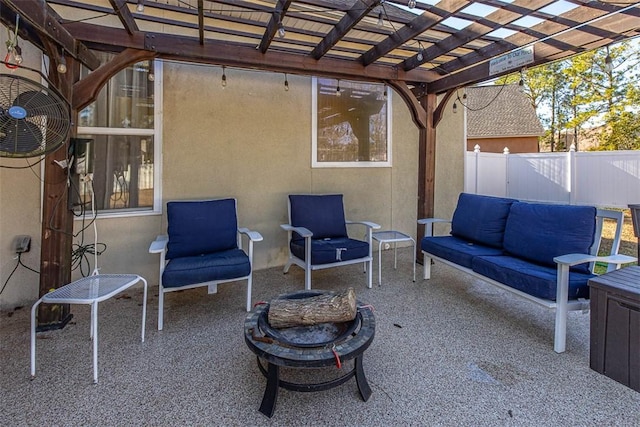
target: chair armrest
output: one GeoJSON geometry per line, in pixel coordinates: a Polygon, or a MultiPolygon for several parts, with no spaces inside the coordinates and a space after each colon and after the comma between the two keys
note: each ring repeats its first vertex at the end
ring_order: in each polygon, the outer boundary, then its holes
{"type": "Polygon", "coordinates": [[[363,225],[369,228],[374,229],[380,229],[381,227],[380,225],[372,222],[366,221],[352,221],[346,220],[345,223],[348,224],[358,224],[363,225]]]}
{"type": "Polygon", "coordinates": [[[637,258],[620,254],[607,256],[597,256],[585,254],[567,254],[561,256],[555,257],[554,260],[557,264],[571,266],[588,262],[602,262],[619,266],[626,263],[635,262],[637,258]]]}
{"type": "Polygon", "coordinates": [[[281,229],[282,227],[285,231],[289,231],[298,233],[301,237],[305,238],[314,236],[313,235],[311,231],[304,227],[296,227],[292,226],[289,224],[281,224],[281,229]]]}
{"type": "Polygon", "coordinates": [[[422,219],[418,219],[418,224],[425,225],[425,233],[424,237],[430,237],[434,235],[433,232],[433,228],[435,223],[446,223],[450,224],[452,221],[447,219],[435,218],[426,218],[422,219]]]}
{"type": "Polygon", "coordinates": [[[151,243],[149,249],[149,253],[161,253],[165,251],[168,243],[168,236],[166,235],[160,235],[151,243]]]}
{"type": "Polygon", "coordinates": [[[451,223],[451,220],[438,218],[425,218],[423,219],[418,219],[418,224],[424,225],[428,224],[441,223],[451,223]]]}
{"type": "Polygon", "coordinates": [[[253,241],[262,241],[263,237],[259,232],[250,230],[247,228],[238,228],[238,232],[242,234],[247,235],[250,240],[253,241]]]}

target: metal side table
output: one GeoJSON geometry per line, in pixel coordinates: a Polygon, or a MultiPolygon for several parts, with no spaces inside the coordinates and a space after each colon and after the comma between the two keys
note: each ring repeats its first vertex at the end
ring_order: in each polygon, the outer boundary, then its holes
{"type": "Polygon", "coordinates": [[[144,291],[141,339],[144,343],[147,293],[147,282],[143,277],[133,274],[99,274],[80,279],[63,286],[45,295],[34,304],[31,311],[31,377],[35,377],[36,326],[36,315],[38,306],[42,303],[67,304],[91,304],[91,316],[90,335],[93,341],[93,363],[94,383],[98,382],[97,376],[98,330],[98,303],[110,298],[134,285],[140,281],[144,283],[144,291]]]}
{"type": "Polygon", "coordinates": [[[413,280],[415,283],[415,271],[416,267],[415,250],[415,240],[410,236],[401,232],[393,230],[387,231],[377,231],[372,233],[372,238],[379,242],[378,259],[378,267],[379,285],[382,285],[381,271],[382,246],[386,243],[393,243],[394,251],[394,269],[397,269],[397,243],[402,242],[411,242],[414,251],[413,262],[413,280]]]}

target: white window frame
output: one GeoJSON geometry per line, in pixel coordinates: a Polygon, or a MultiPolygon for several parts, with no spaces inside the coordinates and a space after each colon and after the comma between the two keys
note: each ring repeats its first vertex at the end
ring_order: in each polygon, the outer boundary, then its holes
{"type": "MultiPolygon", "coordinates": [[[[163,95],[162,90],[163,86],[162,69],[163,71],[162,61],[154,58],[154,129],[128,128],[88,127],[77,127],[77,135],[102,135],[117,136],[121,135],[142,136],[153,136],[154,146],[154,186],[153,209],[144,209],[140,208],[103,210],[97,212],[98,218],[105,218],[128,217],[155,215],[162,214],[162,153],[163,95]]],[[[82,218],[74,218],[77,220],[82,220],[82,218]]]]}
{"type": "Polygon", "coordinates": [[[312,168],[367,168],[392,167],[392,104],[391,97],[392,91],[385,87],[387,96],[387,161],[382,162],[364,161],[327,162],[319,162],[317,158],[317,137],[318,133],[317,112],[317,77],[312,77],[312,147],[311,164],[312,168]]]}

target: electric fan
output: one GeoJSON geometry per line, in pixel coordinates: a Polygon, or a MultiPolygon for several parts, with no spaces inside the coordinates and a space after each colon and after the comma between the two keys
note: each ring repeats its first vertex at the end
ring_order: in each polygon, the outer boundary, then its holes
{"type": "Polygon", "coordinates": [[[31,80],[18,75],[0,74],[0,157],[23,158],[40,156],[57,149],[66,142],[71,124],[69,103],[62,98],[56,91],[31,80]]]}

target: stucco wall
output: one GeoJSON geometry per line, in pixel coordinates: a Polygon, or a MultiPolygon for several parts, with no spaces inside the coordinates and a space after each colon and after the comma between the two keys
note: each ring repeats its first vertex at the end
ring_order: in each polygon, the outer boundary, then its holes
{"type": "MultiPolygon", "coordinates": [[[[0,291],[0,308],[12,308],[37,299],[39,284],[39,275],[22,266],[18,266],[18,261],[12,247],[14,237],[18,235],[31,235],[31,251],[22,254],[21,261],[25,266],[40,271],[41,195],[41,166],[38,158],[24,159],[12,159],[2,157],[0,161],[0,291]]],[[[19,44],[22,48],[24,61],[23,65],[37,70],[41,63],[40,52],[22,39],[19,44]]],[[[39,80],[40,76],[36,73],[22,69],[10,70],[0,63],[1,73],[6,74],[17,74],[30,79],[39,80]]],[[[0,46],[5,46],[7,34],[4,26],[0,26],[0,46]]]]}
{"type": "MultiPolygon", "coordinates": [[[[287,194],[340,192],[345,195],[346,214],[349,219],[375,221],[385,229],[398,229],[416,236],[418,146],[418,131],[411,119],[408,109],[399,96],[392,96],[393,168],[357,168],[311,169],[311,77],[288,75],[290,91],[284,91],[284,75],[226,68],[228,84],[224,90],[220,84],[221,68],[173,63],[164,63],[163,175],[162,184],[163,200],[210,198],[231,196],[238,199],[240,225],[259,231],[265,239],[255,245],[255,269],[284,265],[286,258],[286,234],[278,225],[287,222],[287,194]]],[[[155,236],[166,232],[166,214],[101,220],[97,221],[98,241],[107,244],[107,251],[98,259],[102,273],[128,272],[142,274],[152,286],[158,283],[158,255],[147,254],[148,246],[155,236]]],[[[30,171],[1,170],[0,195],[0,220],[2,264],[0,278],[4,284],[12,266],[11,239],[17,232],[39,236],[40,184],[30,171]],[[31,218],[26,222],[18,218],[26,212],[31,218]]],[[[463,185],[463,114],[450,114],[448,109],[438,129],[437,164],[446,165],[436,171],[436,213],[449,216],[463,185]]],[[[18,303],[31,303],[38,298],[38,277],[33,273],[21,271],[18,279],[12,278],[0,299],[0,308],[8,308],[18,303]]],[[[39,269],[39,248],[29,254],[28,264],[39,269]]],[[[93,243],[93,229],[89,228],[84,235],[84,243],[93,243]]],[[[76,231],[82,225],[76,221],[76,231]]]]}

